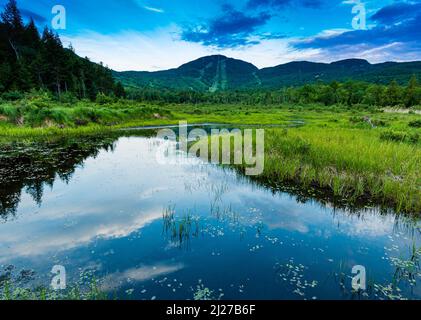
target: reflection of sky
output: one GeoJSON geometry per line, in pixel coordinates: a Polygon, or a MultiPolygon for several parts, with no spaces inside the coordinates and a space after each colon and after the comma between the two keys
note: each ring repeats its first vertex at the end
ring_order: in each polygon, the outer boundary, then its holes
{"type": "MultiPolygon", "coordinates": [[[[394,217],[368,213],[360,217],[347,215],[340,211],[333,213],[333,209],[320,207],[317,203],[299,204],[294,197],[285,194],[277,195],[238,179],[234,173],[209,165],[157,165],[154,155],[157,147],[156,141],[140,138],[121,138],[113,153],[103,151],[95,158],[88,158],[82,167],[77,169],[69,184],[57,180],[52,190],[45,190],[42,205],[38,208],[29,196],[23,196],[18,209],[17,219],[0,224],[0,264],[13,264],[17,262],[52,265],[51,261],[56,261],[62,257],[72,257],[73,263],[99,263],[90,260],[92,246],[119,247],[128,255],[136,255],[132,250],[141,250],[143,255],[152,259],[147,265],[136,260],[136,265],[131,265],[128,256],[119,256],[120,261],[125,261],[125,266],[107,266],[103,260],[99,262],[102,268],[110,274],[107,278],[111,288],[128,277],[138,281],[181,270],[186,266],[175,256],[169,263],[162,242],[162,228],[156,225],[162,218],[163,210],[171,204],[175,205],[178,213],[192,209],[196,215],[209,216],[209,209],[218,188],[224,185],[225,191],[221,197],[224,206],[230,206],[240,214],[240,223],[248,227],[260,223],[267,229],[267,233],[289,237],[299,244],[308,241],[315,247],[331,248],[331,256],[336,259],[346,258],[355,259],[356,247],[371,247],[378,255],[394,232],[395,222],[394,217]],[[137,249],[130,246],[131,236],[139,231],[151,234],[143,239],[143,233],[136,241],[137,249]]],[[[412,243],[405,233],[395,243],[412,243]]],[[[234,238],[226,247],[245,246],[234,238]]],[[[303,254],[316,248],[302,246],[303,254]]]]}
{"type": "MultiPolygon", "coordinates": [[[[45,193],[41,209],[35,209],[30,198],[26,196],[20,205],[20,218],[1,226],[0,241],[6,249],[1,252],[0,261],[17,256],[33,256],[47,254],[53,250],[66,250],[85,245],[99,237],[108,239],[125,237],[153,221],[161,218],[164,207],[171,203],[176,203],[180,206],[209,203],[206,187],[211,183],[219,184],[218,177],[229,185],[228,201],[237,208],[248,210],[247,206],[259,209],[263,222],[271,229],[281,228],[293,232],[305,233],[322,228],[332,228],[334,222],[328,214],[321,214],[322,209],[315,205],[305,205],[297,203],[294,198],[285,195],[277,197],[268,192],[243,183],[237,186],[234,176],[218,172],[213,168],[190,171],[190,167],[181,165],[168,168],[155,164],[155,159],[148,156],[151,148],[157,147],[145,140],[121,139],[114,153],[103,152],[95,159],[87,159],[83,169],[78,170],[69,185],[58,181],[53,190],[45,193]],[[200,190],[192,196],[185,193],[185,183],[197,183],[200,190]]],[[[386,219],[372,214],[364,220],[357,218],[342,219],[341,232],[362,236],[380,236],[390,234],[394,223],[393,218],[386,219]]]]}
{"type": "Polygon", "coordinates": [[[153,278],[172,273],[183,269],[183,264],[174,264],[168,263],[166,264],[157,264],[153,266],[144,266],[137,268],[133,268],[126,270],[122,272],[116,272],[109,275],[105,278],[104,284],[104,289],[108,290],[112,290],[117,288],[123,284],[129,279],[133,281],[142,281],[149,280],[153,278]]]}

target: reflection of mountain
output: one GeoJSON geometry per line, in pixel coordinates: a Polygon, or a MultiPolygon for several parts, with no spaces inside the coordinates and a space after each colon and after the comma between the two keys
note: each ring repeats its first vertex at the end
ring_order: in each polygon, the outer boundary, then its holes
{"type": "Polygon", "coordinates": [[[20,200],[23,189],[39,204],[41,204],[43,191],[45,185],[52,186],[57,176],[64,181],[68,182],[71,178],[75,170],[76,166],[82,164],[85,159],[89,157],[95,157],[101,149],[111,150],[113,147],[114,138],[97,136],[85,138],[62,138],[47,142],[43,141],[27,143],[21,143],[13,142],[0,145],[0,217],[7,219],[10,215],[14,215],[20,200]]]}

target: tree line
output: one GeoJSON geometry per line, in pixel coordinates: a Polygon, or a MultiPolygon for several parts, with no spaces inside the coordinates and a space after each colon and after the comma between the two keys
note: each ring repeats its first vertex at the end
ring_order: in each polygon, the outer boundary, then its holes
{"type": "Polygon", "coordinates": [[[394,80],[388,85],[374,84],[365,82],[349,81],[342,83],[335,81],[328,83],[321,82],[297,87],[286,87],[275,90],[247,90],[225,91],[213,93],[208,92],[188,91],[178,91],[170,89],[138,88],[131,88],[127,89],[128,98],[136,100],[145,101],[171,103],[208,103],[225,104],[223,103],[235,104],[239,103],[248,105],[259,104],[301,104],[318,103],[328,106],[341,104],[340,105],[351,106],[361,104],[383,107],[402,107],[409,108],[421,105],[421,87],[414,75],[409,81],[407,86],[401,86],[394,80]]]}
{"type": "Polygon", "coordinates": [[[56,94],[58,98],[65,94],[74,96],[81,99],[95,99],[99,92],[108,95],[124,96],[125,92],[121,83],[116,83],[110,70],[102,65],[91,62],[88,58],[82,58],[76,55],[72,47],[64,48],[58,35],[46,26],[41,35],[32,18],[26,25],[17,6],[16,0],[9,0],[1,14],[0,25],[0,93],[15,91],[26,92],[34,89],[39,90],[47,90],[56,94]]]}

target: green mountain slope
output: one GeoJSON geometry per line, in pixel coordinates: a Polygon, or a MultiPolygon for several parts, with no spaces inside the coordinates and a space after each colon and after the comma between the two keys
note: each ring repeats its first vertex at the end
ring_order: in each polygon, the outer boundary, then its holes
{"type": "Polygon", "coordinates": [[[391,62],[376,64],[370,64],[367,60],[351,59],[334,62],[329,64],[301,61],[284,64],[269,68],[259,69],[253,64],[219,55],[201,58],[183,65],[176,69],[154,72],[138,72],[134,71],[122,72],[114,72],[114,77],[126,86],[133,87],[145,87],[184,90],[209,91],[210,92],[239,89],[278,88],[288,86],[298,86],[319,81],[328,82],[335,80],[339,81],[356,80],[383,84],[387,84],[394,80],[401,84],[406,84],[410,78],[414,74],[421,80],[421,62],[407,62],[403,63],[391,62]]]}
{"type": "Polygon", "coordinates": [[[216,55],[201,58],[183,65],[176,69],[154,72],[138,72],[134,71],[122,72],[114,72],[114,76],[126,86],[177,89],[205,91],[215,91],[235,89],[243,87],[251,87],[259,85],[259,80],[257,76],[259,69],[252,64],[239,60],[228,58],[224,56],[216,55]]]}

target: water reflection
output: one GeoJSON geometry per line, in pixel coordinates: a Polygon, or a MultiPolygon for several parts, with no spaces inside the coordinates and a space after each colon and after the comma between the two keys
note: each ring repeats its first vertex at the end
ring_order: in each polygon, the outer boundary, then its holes
{"type": "MultiPolygon", "coordinates": [[[[100,279],[104,290],[133,290],[134,298],[191,299],[209,289],[215,296],[230,299],[255,298],[290,299],[317,298],[334,299],[355,297],[350,286],[350,271],[354,265],[363,264],[368,270],[371,290],[358,297],[375,299],[397,297],[421,298],[419,265],[420,229],[418,222],[382,212],[374,208],[354,213],[289,193],[277,192],[243,178],[234,171],[197,161],[181,165],[164,166],[157,163],[153,152],[164,142],[151,138],[125,136],[53,141],[46,144],[16,145],[3,146],[1,154],[1,210],[3,221],[0,225],[0,264],[5,266],[0,279],[18,278],[21,271],[39,282],[48,283],[49,272],[54,264],[63,264],[73,279],[89,269],[100,279]],[[6,269],[13,264],[15,272],[6,269]]],[[[168,157],[183,156],[175,153],[168,157]]]]}
{"type": "Polygon", "coordinates": [[[22,191],[25,190],[33,199],[39,205],[41,205],[44,187],[47,186],[52,188],[57,177],[65,182],[69,182],[77,166],[83,164],[84,160],[89,157],[96,157],[102,148],[107,151],[112,151],[113,147],[113,139],[102,137],[91,137],[74,139],[65,138],[57,139],[51,142],[38,142],[22,143],[16,142],[0,144],[0,217],[5,219],[10,215],[14,216],[21,197],[22,191]]]}

